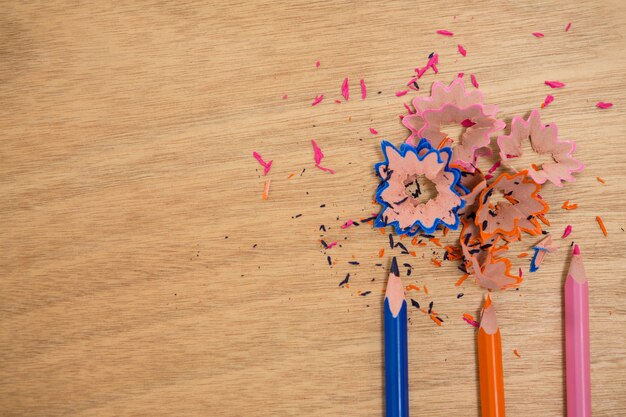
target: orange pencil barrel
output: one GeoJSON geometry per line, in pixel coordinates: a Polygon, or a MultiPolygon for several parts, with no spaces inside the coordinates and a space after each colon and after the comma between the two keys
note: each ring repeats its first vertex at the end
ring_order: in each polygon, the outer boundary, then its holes
{"type": "Polygon", "coordinates": [[[480,328],[478,332],[478,360],[480,384],[480,389],[481,409],[482,417],[505,417],[505,411],[503,373],[501,339],[500,332],[496,320],[495,311],[492,306],[490,298],[488,297],[483,308],[483,312],[480,328]]]}

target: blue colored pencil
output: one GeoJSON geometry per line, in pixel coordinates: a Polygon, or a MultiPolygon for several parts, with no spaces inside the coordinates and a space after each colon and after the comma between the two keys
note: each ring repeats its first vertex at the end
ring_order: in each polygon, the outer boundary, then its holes
{"type": "Polygon", "coordinates": [[[392,260],[391,272],[388,280],[384,305],[385,366],[386,394],[386,417],[409,417],[408,387],[408,356],[407,333],[407,306],[404,289],[401,281],[396,258],[392,260]]]}

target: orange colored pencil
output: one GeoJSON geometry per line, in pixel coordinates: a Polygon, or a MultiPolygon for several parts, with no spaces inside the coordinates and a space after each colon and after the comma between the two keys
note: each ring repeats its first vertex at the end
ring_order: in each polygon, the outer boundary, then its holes
{"type": "Polygon", "coordinates": [[[478,333],[478,359],[480,382],[480,396],[482,417],[505,417],[504,389],[503,378],[502,353],[500,331],[497,323],[495,310],[488,294],[486,301],[484,302],[480,326],[478,333]]]}

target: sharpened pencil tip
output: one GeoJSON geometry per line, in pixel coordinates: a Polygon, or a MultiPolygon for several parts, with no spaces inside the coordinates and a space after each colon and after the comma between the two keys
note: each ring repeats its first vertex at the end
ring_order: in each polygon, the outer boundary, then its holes
{"type": "Polygon", "coordinates": [[[580,249],[577,243],[576,245],[575,243],[573,251],[573,255],[580,255],[580,249]]]}
{"type": "Polygon", "coordinates": [[[399,270],[396,257],[393,257],[392,261],[391,270],[392,274],[393,274],[396,276],[400,276],[399,270]]]}
{"type": "Polygon", "coordinates": [[[485,301],[484,302],[483,309],[485,309],[491,306],[492,302],[490,296],[490,294],[488,293],[485,301]]]}
{"type": "Polygon", "coordinates": [[[492,334],[496,333],[498,329],[496,315],[495,310],[492,306],[492,302],[489,294],[487,294],[482,310],[480,324],[480,328],[484,330],[488,334],[492,334]]]}

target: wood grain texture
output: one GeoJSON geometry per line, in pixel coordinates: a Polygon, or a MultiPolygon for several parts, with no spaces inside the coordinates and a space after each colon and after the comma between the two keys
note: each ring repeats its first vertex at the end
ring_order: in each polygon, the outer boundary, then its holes
{"type": "MultiPolygon", "coordinates": [[[[427,74],[421,83],[423,95],[434,79],[450,82],[458,72],[475,73],[488,102],[500,104],[503,119],[528,112],[552,92],[557,100],[541,112],[546,121],[558,122],[561,137],[578,140],[578,154],[588,168],[562,190],[548,185],[542,193],[552,206],[549,229],[559,238],[566,224],[573,224],[572,238],[581,243],[590,280],[593,404],[595,416],[626,416],[625,232],[626,190],[624,157],[626,90],[624,85],[626,8],[623,1],[423,2],[171,2],[4,2],[0,19],[0,120],[3,140],[0,155],[0,415],[7,416],[374,416],[383,414],[382,294],[386,273],[376,254],[388,238],[366,226],[340,230],[343,220],[369,216],[376,182],[371,166],[381,158],[378,142],[383,138],[399,143],[408,135],[397,118],[412,95],[398,98],[394,95],[433,49],[440,53],[439,75],[427,74]],[[274,162],[269,201],[262,202],[263,172],[251,156],[253,149],[274,162]],[[329,268],[319,243],[319,224],[330,226],[325,236],[342,244],[329,252],[338,263],[329,268]],[[335,176],[314,168],[310,139],[317,139],[335,176]],[[350,77],[352,96],[348,103],[334,104],[344,77],[350,77]],[[356,87],[361,76],[367,80],[369,98],[361,101],[356,87]],[[563,90],[549,90],[543,80],[559,80],[568,84],[563,90]],[[594,218],[603,216],[609,237],[602,237],[594,218]],[[568,213],[559,207],[567,198],[581,207],[568,213]],[[598,100],[615,102],[611,110],[595,109],[598,100]],[[336,287],[349,271],[351,289],[336,287]],[[327,98],[315,108],[309,104],[319,92],[327,98]],[[437,28],[454,31],[452,39],[435,34],[437,28]],[[455,50],[461,42],[469,53],[464,59],[455,50]],[[537,30],[546,33],[541,40],[530,35],[537,30]],[[353,254],[362,265],[349,266],[353,254]]],[[[430,288],[411,295],[421,303],[433,302],[445,325],[439,327],[413,308],[409,338],[412,415],[478,416],[475,331],[460,319],[465,312],[477,315],[484,292],[471,282],[454,288],[459,273],[451,262],[437,269],[429,262],[434,247],[419,248],[409,282],[430,288]]],[[[564,416],[562,288],[570,239],[535,274],[528,274],[520,290],[494,295],[503,341],[507,413],[511,416],[564,416]]],[[[528,250],[536,240],[528,237],[511,251],[528,250]]],[[[527,267],[528,260],[514,258],[514,267],[527,267]]]]}

